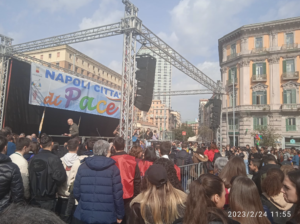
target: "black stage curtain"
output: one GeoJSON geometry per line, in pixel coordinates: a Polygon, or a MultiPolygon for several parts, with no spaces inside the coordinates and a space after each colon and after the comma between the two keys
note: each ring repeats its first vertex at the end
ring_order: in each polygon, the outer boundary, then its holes
{"type": "MultiPolygon", "coordinates": [[[[11,127],[14,133],[21,134],[23,131],[26,135],[34,133],[38,134],[39,126],[43,112],[44,107],[40,106],[29,105],[29,97],[30,79],[31,65],[25,62],[19,61],[15,59],[11,59],[9,64],[12,64],[7,84],[8,92],[6,96],[5,118],[5,126],[11,127]]],[[[46,109],[42,133],[46,133],[52,135],[59,135],[65,133],[69,133],[69,127],[67,123],[67,119],[72,118],[77,125],[81,115],[80,129],[79,130],[80,136],[98,136],[111,137],[113,136],[113,132],[119,123],[119,119],[110,118],[98,115],[94,115],[66,110],[50,108],[46,108],[46,109]]]]}

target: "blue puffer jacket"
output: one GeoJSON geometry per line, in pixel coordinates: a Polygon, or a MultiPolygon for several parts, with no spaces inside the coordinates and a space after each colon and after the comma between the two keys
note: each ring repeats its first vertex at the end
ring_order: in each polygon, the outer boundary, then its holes
{"type": "Polygon", "coordinates": [[[102,156],[85,157],[84,163],[79,167],[74,184],[73,194],[79,203],[73,216],[85,223],[92,223],[107,224],[116,223],[118,219],[122,219],[124,215],[124,210],[123,193],[120,172],[113,159],[102,156]]]}

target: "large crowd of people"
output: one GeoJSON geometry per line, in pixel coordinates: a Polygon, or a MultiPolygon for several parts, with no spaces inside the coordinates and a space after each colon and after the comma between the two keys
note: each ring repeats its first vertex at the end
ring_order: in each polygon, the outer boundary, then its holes
{"type": "Polygon", "coordinates": [[[168,142],[158,141],[156,133],[147,132],[145,141],[138,134],[130,151],[125,149],[125,139],[116,136],[111,143],[94,138],[87,139],[83,142],[79,136],[70,134],[68,142],[63,146],[53,141],[51,137],[45,133],[40,136],[20,134],[14,134],[8,126],[0,130],[0,219],[2,224],[45,223],[55,224],[66,223],[91,223],[112,224],[116,223],[139,224],[291,224],[300,223],[300,185],[299,152],[295,149],[279,149],[255,146],[235,147],[228,146],[218,149],[215,143],[206,143],[168,142]]]}

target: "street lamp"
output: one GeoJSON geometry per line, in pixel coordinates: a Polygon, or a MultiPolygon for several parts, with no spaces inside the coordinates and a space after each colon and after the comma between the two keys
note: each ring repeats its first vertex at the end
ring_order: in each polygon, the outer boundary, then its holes
{"type": "Polygon", "coordinates": [[[232,102],[233,106],[232,108],[233,112],[233,146],[235,146],[235,87],[234,89],[235,83],[235,74],[231,74],[233,85],[233,91],[232,96],[233,104],[232,102]]]}

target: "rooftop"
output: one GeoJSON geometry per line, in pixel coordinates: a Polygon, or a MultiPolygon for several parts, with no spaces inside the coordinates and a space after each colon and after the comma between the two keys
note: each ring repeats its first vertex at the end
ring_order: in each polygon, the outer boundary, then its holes
{"type": "Polygon", "coordinates": [[[284,27],[284,25],[289,24],[294,24],[292,23],[299,24],[300,24],[300,17],[291,17],[293,18],[288,18],[284,19],[271,21],[259,23],[257,23],[245,25],[225,35],[219,39],[219,42],[223,42],[225,41],[233,35],[240,34],[244,31],[250,31],[256,29],[254,30],[264,29],[262,28],[266,29],[266,28],[271,30],[275,28],[276,27],[284,27]]]}

